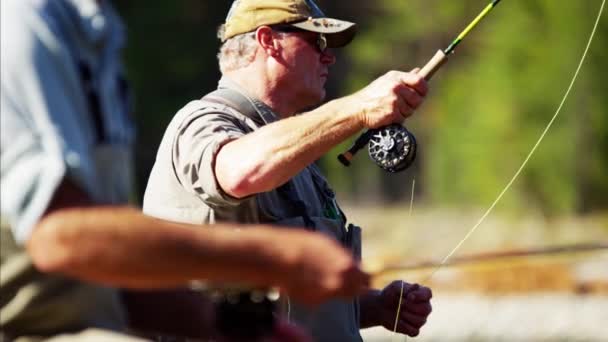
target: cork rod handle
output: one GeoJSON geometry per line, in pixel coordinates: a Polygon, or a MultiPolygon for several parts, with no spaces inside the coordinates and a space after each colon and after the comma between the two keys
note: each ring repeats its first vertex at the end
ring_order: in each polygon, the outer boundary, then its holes
{"type": "Polygon", "coordinates": [[[439,49],[437,52],[431,59],[419,72],[420,76],[421,74],[428,82],[432,78],[433,74],[446,62],[448,58],[444,52],[439,49]]]}

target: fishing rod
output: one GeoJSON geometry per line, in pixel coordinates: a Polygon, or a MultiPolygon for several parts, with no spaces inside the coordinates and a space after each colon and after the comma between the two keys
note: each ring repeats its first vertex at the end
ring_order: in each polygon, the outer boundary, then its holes
{"type": "MultiPolygon", "coordinates": [[[[356,153],[367,144],[370,158],[380,167],[386,171],[394,173],[402,171],[408,168],[415,160],[417,145],[414,135],[401,124],[392,124],[384,127],[367,130],[356,139],[351,148],[345,152],[338,155],[338,160],[345,166],[349,166],[356,153]]],[[[428,82],[437,70],[448,60],[448,56],[453,53],[462,40],[501,0],[494,0],[483,9],[483,10],[451,43],[445,50],[438,50],[436,53],[418,73],[428,82]]]]}
{"type": "Polygon", "coordinates": [[[590,254],[608,253],[608,243],[591,243],[574,244],[520,249],[502,250],[478,253],[453,258],[448,262],[441,263],[439,260],[427,260],[387,265],[372,271],[372,278],[378,278],[396,272],[418,271],[422,270],[435,269],[440,266],[444,267],[465,266],[475,264],[481,264],[489,262],[510,261],[512,262],[519,259],[534,260],[535,258],[539,260],[544,261],[549,258],[555,258],[559,257],[572,258],[575,256],[586,256],[590,254]]]}

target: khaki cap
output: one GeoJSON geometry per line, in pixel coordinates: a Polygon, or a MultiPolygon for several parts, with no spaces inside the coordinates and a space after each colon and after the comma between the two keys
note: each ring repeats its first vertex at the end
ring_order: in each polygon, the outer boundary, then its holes
{"type": "Polygon", "coordinates": [[[304,30],[326,34],[328,47],[341,47],[346,45],[354,38],[356,31],[356,24],[351,22],[326,17],[313,0],[234,0],[225,22],[224,31],[221,37],[222,42],[239,34],[253,31],[259,27],[266,25],[287,24],[304,30]]]}

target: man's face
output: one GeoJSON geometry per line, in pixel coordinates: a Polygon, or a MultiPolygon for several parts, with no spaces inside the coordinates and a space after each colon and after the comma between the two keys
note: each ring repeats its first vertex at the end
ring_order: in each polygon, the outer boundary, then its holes
{"type": "Polygon", "coordinates": [[[283,49],[283,73],[281,79],[281,86],[291,93],[298,103],[300,107],[304,108],[319,104],[326,96],[325,86],[328,76],[328,70],[331,65],[335,63],[335,57],[332,52],[328,49],[322,52],[318,45],[319,35],[318,33],[306,31],[297,31],[283,34],[281,41],[283,49]]]}

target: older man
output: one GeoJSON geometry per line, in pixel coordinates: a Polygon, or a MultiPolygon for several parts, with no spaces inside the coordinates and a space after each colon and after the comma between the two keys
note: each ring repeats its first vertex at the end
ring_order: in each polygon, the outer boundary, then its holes
{"type": "MultiPolygon", "coordinates": [[[[349,22],[327,18],[312,0],[236,0],[219,34],[223,43],[219,56],[222,77],[218,89],[200,100],[191,102],[178,112],[168,127],[160,147],[144,198],[144,212],[168,220],[190,223],[241,222],[259,222],[298,227],[327,234],[360,256],[360,229],[350,224],[338,206],[332,190],[313,162],[334,146],[362,129],[403,122],[421,103],[427,92],[426,81],[414,72],[389,72],[355,94],[329,102],[309,112],[297,114],[323,101],[329,67],[336,62],[331,49],[347,45],[355,35],[355,25],[349,22]]],[[[373,290],[354,300],[334,300],[313,310],[287,299],[287,314],[289,318],[310,329],[316,341],[360,341],[359,328],[380,325],[393,329],[402,282],[396,282],[381,290],[373,290]]],[[[415,337],[431,311],[431,290],[404,284],[406,294],[397,330],[415,337]]]]}

